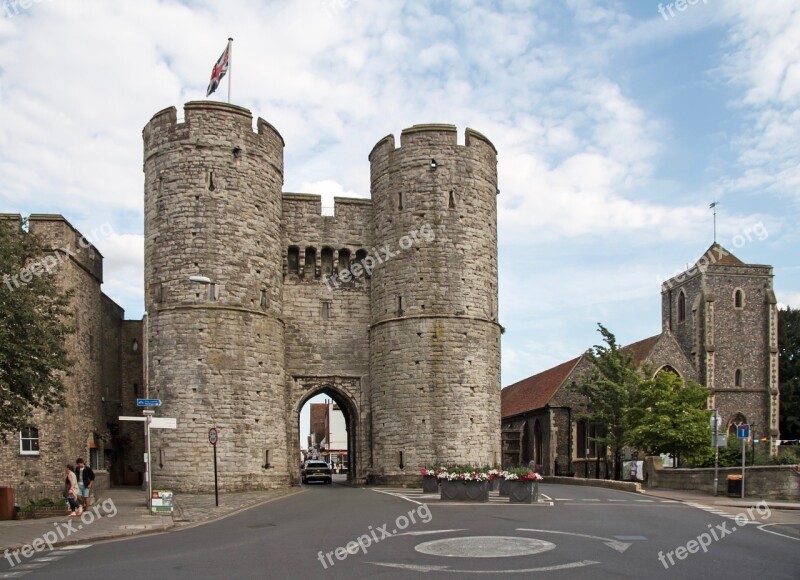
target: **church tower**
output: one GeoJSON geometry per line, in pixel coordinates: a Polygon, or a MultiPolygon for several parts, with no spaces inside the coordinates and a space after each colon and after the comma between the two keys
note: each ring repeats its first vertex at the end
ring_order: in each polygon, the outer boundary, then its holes
{"type": "Polygon", "coordinates": [[[697,370],[696,380],[710,389],[710,407],[719,409],[724,428],[742,420],[754,426],[755,437],[767,437],[771,443],[778,438],[779,412],[777,322],[777,303],[772,285],[773,273],[771,266],[746,264],[716,242],[701,257],[694,266],[662,284],[662,313],[663,329],[673,334],[697,370]]]}

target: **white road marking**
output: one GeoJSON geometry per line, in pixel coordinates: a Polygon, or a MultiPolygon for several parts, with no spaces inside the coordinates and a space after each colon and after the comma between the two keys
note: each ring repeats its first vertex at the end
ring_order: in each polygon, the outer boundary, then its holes
{"type": "Polygon", "coordinates": [[[407,532],[396,534],[398,536],[402,536],[406,535],[413,536],[427,535],[432,534],[447,533],[465,531],[468,529],[448,529],[446,530],[439,530],[421,531],[417,531],[407,532]]]}
{"type": "Polygon", "coordinates": [[[373,562],[369,563],[380,566],[411,570],[418,572],[429,572],[433,571],[458,573],[467,574],[509,574],[546,571],[552,571],[575,568],[586,566],[600,563],[596,561],[584,560],[583,561],[551,566],[524,569],[504,570],[461,570],[451,569],[447,566],[425,565],[402,564],[373,562]]]}
{"type": "Polygon", "coordinates": [[[800,541],[800,538],[790,536],[773,531],[765,529],[767,526],[778,525],[780,524],[762,524],[758,526],[758,529],[762,531],[780,536],[797,541],[800,541]]]}
{"type": "Polygon", "coordinates": [[[602,541],[606,545],[619,552],[622,553],[629,548],[631,544],[629,543],[619,541],[612,538],[608,538],[584,534],[540,529],[517,528],[516,531],[525,531],[575,536],[598,540],[602,541]]]}
{"type": "Polygon", "coordinates": [[[386,491],[373,488],[369,488],[373,491],[386,494],[406,500],[417,505],[422,505],[422,502],[415,501],[404,495],[401,495],[397,493],[393,493],[386,491]]]}

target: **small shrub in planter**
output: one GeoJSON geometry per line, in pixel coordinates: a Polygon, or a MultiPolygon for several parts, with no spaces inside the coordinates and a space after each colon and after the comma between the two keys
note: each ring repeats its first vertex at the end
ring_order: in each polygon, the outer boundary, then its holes
{"type": "Polygon", "coordinates": [[[510,503],[530,503],[538,501],[538,482],[542,480],[542,477],[528,468],[517,468],[504,472],[503,476],[504,480],[505,494],[501,491],[501,495],[508,495],[510,503]]]}

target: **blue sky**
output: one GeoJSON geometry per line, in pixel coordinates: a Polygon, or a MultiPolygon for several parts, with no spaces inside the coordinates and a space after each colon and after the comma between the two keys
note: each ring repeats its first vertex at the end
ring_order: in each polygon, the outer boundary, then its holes
{"type": "MultiPolygon", "coordinates": [[[[204,98],[210,70],[230,36],[234,37],[233,100],[276,126],[286,140],[286,191],[321,193],[329,206],[334,195],[369,196],[368,153],[379,138],[416,123],[439,122],[471,127],[487,135],[499,149],[500,318],[504,326],[502,380],[504,386],[571,358],[599,341],[595,325],[601,321],[625,344],[660,332],[660,282],[696,260],[712,242],[711,201],[718,200],[718,240],[745,262],[773,264],[780,304],[800,307],[800,5],[796,2],[699,0],[669,14],[667,2],[633,1],[514,1],[242,0],[102,2],[98,0],[31,0],[24,8],[11,0],[0,0],[0,212],[61,213],[85,233],[111,223],[115,234],[94,240],[105,257],[105,291],[135,319],[143,313],[143,190],[141,128],[158,109],[204,98]]],[[[214,99],[225,100],[225,81],[214,99]]]]}

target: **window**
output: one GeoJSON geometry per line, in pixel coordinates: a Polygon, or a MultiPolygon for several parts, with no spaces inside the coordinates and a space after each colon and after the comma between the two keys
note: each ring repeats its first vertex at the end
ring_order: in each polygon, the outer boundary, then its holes
{"type": "Polygon", "coordinates": [[[341,273],[341,271],[350,269],[351,255],[350,251],[347,249],[340,249],[338,255],[338,269],[341,273]]]}
{"type": "Polygon", "coordinates": [[[313,247],[306,247],[304,255],[304,276],[307,272],[312,277],[316,277],[316,249],[313,247]]]}
{"type": "Polygon", "coordinates": [[[398,209],[401,210],[403,209],[403,194],[404,193],[400,192],[398,194],[398,209]]]}
{"type": "Polygon", "coordinates": [[[683,291],[681,291],[678,298],[678,322],[680,323],[685,322],[686,318],[686,297],[683,291]]]}
{"type": "Polygon", "coordinates": [[[742,370],[740,369],[736,369],[734,375],[734,384],[737,388],[742,386],[742,370]]]}
{"type": "Polygon", "coordinates": [[[586,458],[588,449],[587,434],[587,420],[581,420],[577,422],[576,446],[577,456],[579,458],[586,458]]]}
{"type": "Polygon", "coordinates": [[[323,276],[330,276],[333,272],[333,251],[330,247],[322,248],[321,259],[321,267],[323,276]]]}
{"type": "Polygon", "coordinates": [[[39,436],[38,429],[34,427],[25,427],[20,432],[20,455],[39,455],[39,436]]]}
{"type": "Polygon", "coordinates": [[[212,283],[210,283],[209,285],[208,283],[209,291],[209,300],[213,302],[217,300],[216,291],[216,284],[212,283]]]}
{"type": "Polygon", "coordinates": [[[299,248],[296,246],[290,246],[288,249],[288,272],[296,274],[299,272],[299,248]]]}
{"type": "Polygon", "coordinates": [[[329,320],[330,318],[330,312],[331,302],[327,301],[323,301],[322,304],[322,316],[323,320],[329,320]]]}
{"type": "Polygon", "coordinates": [[[742,289],[736,289],[734,293],[734,307],[737,309],[743,309],[743,304],[744,298],[742,289]]]}
{"type": "Polygon", "coordinates": [[[268,308],[267,293],[266,289],[262,289],[261,292],[260,303],[260,307],[263,308],[268,308]]]}
{"type": "Polygon", "coordinates": [[[449,201],[448,205],[449,209],[455,209],[455,192],[451,190],[449,193],[449,201]]]}

